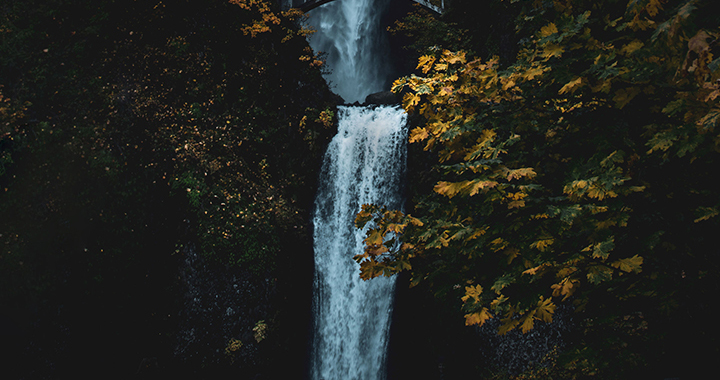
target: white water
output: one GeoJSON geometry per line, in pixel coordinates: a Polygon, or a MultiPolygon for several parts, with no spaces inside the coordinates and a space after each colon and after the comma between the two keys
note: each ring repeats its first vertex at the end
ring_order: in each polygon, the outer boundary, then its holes
{"type": "Polygon", "coordinates": [[[353,221],[362,204],[373,203],[399,209],[401,201],[398,188],[405,167],[406,113],[398,107],[385,106],[374,109],[367,107],[340,107],[338,134],[331,141],[324,159],[314,218],[315,260],[316,268],[314,310],[316,331],[313,344],[314,350],[311,365],[312,379],[336,380],[351,379],[383,379],[385,375],[385,362],[395,279],[385,277],[364,281],[359,278],[359,266],[351,257],[363,251],[365,232],[354,228],[353,221]]]}
{"type": "MultiPolygon", "coordinates": [[[[359,276],[359,266],[352,257],[363,252],[365,232],[354,228],[354,219],[362,204],[371,203],[399,209],[402,205],[399,187],[404,172],[407,134],[405,113],[400,107],[339,107],[338,132],[329,145],[324,158],[315,207],[314,224],[315,273],[313,306],[315,327],[310,372],[312,380],[372,380],[385,378],[389,327],[392,309],[395,278],[379,278],[363,282],[359,276]]],[[[388,70],[380,63],[389,55],[382,48],[379,22],[382,10],[389,0],[337,0],[311,11],[310,23],[319,31],[309,39],[314,50],[328,52],[327,63],[332,73],[326,77],[333,89],[348,102],[363,101],[368,94],[384,90],[388,70]]]]}
{"type": "Polygon", "coordinates": [[[389,50],[383,36],[380,18],[388,4],[388,0],[337,0],[310,11],[309,25],[318,32],[310,36],[309,42],[314,51],[327,53],[327,64],[332,73],[325,77],[333,90],[349,103],[357,101],[362,102],[368,94],[385,90],[389,72],[388,60],[389,50]]]}

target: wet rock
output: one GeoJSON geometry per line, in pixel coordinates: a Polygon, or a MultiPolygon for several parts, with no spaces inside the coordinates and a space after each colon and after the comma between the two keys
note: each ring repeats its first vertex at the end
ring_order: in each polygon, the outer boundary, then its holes
{"type": "Polygon", "coordinates": [[[396,94],[391,91],[384,91],[368,95],[365,99],[364,105],[368,105],[372,104],[379,105],[394,105],[400,103],[400,99],[396,94]]]}

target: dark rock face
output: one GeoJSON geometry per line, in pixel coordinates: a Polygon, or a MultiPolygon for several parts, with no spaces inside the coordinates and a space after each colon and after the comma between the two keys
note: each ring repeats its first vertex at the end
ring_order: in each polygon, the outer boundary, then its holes
{"type": "Polygon", "coordinates": [[[310,299],[312,295],[312,246],[309,240],[296,237],[287,242],[296,249],[286,251],[289,255],[283,255],[275,271],[262,274],[254,273],[239,266],[229,266],[218,264],[198,253],[192,244],[188,244],[182,251],[183,258],[178,262],[178,282],[182,299],[178,317],[173,356],[174,370],[182,369],[181,376],[190,375],[194,378],[218,378],[230,375],[241,378],[266,379],[280,378],[289,375],[301,378],[307,363],[307,346],[310,330],[310,299]]]}
{"type": "Polygon", "coordinates": [[[231,363],[243,368],[250,368],[259,366],[257,354],[259,342],[255,338],[254,329],[260,321],[266,321],[272,304],[271,300],[274,287],[269,284],[269,279],[259,279],[237,268],[215,268],[210,264],[191,247],[186,247],[184,253],[185,257],[180,266],[181,285],[184,289],[183,306],[179,315],[180,319],[175,354],[180,361],[188,363],[217,366],[221,366],[231,363]],[[232,347],[231,342],[237,343],[232,347]]]}
{"type": "Polygon", "coordinates": [[[368,105],[372,104],[379,105],[392,105],[399,104],[400,100],[397,95],[390,91],[384,91],[368,95],[365,100],[364,104],[368,105]]]}

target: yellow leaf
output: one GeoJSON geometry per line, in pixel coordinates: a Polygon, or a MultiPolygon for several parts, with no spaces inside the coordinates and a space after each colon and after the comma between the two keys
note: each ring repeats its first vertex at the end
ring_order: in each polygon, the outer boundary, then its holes
{"type": "Polygon", "coordinates": [[[548,69],[541,67],[543,66],[538,66],[529,69],[522,75],[528,80],[532,80],[536,77],[542,75],[548,69]]]}
{"type": "Polygon", "coordinates": [[[364,242],[368,245],[382,245],[383,241],[383,237],[384,237],[380,229],[372,229],[367,232],[367,237],[364,242]]]}
{"type": "Polygon", "coordinates": [[[620,49],[620,53],[624,55],[629,55],[638,50],[644,46],[644,43],[636,39],[636,40],[632,41],[620,49]]]}
{"type": "Polygon", "coordinates": [[[477,325],[481,326],[489,319],[493,317],[489,312],[487,308],[483,308],[480,312],[477,312],[465,315],[466,321],[466,326],[477,325]]]}
{"type": "Polygon", "coordinates": [[[573,93],[583,85],[582,81],[582,77],[578,77],[564,85],[559,91],[560,95],[564,94],[568,92],[573,93]]]}
{"type": "Polygon", "coordinates": [[[642,264],[644,259],[640,256],[636,255],[630,258],[621,259],[611,263],[612,266],[621,270],[621,271],[628,272],[640,273],[642,264]]]}
{"type": "Polygon", "coordinates": [[[546,251],[548,247],[554,243],[554,239],[550,238],[546,239],[542,239],[534,242],[530,245],[530,248],[535,248],[541,251],[542,252],[546,251]]]}
{"type": "Polygon", "coordinates": [[[537,304],[536,313],[536,318],[548,323],[552,322],[553,315],[556,308],[556,305],[553,303],[551,298],[544,299],[541,295],[537,304]]]}
{"type": "Polygon", "coordinates": [[[505,295],[499,294],[498,297],[491,302],[491,307],[495,309],[496,308],[500,305],[508,300],[508,299],[505,295]]]}
{"type": "Polygon", "coordinates": [[[551,23],[541,28],[540,32],[540,36],[543,37],[547,37],[553,34],[558,32],[558,30],[555,24],[551,23]]]}
{"type": "Polygon", "coordinates": [[[428,130],[425,128],[417,127],[412,130],[410,134],[409,141],[411,143],[418,142],[427,139],[429,136],[428,130]]]}
{"type": "Polygon", "coordinates": [[[531,330],[534,326],[534,319],[535,310],[534,310],[524,315],[521,319],[521,328],[523,333],[526,333],[531,330]]]}
{"type": "Polygon", "coordinates": [[[503,91],[507,91],[510,88],[514,86],[515,86],[516,82],[515,84],[514,80],[511,79],[506,81],[505,82],[502,87],[503,91]]]}
{"type": "Polygon", "coordinates": [[[662,8],[661,0],[649,0],[648,5],[647,3],[646,9],[648,13],[651,17],[655,17],[662,8]]]}
{"type": "Polygon", "coordinates": [[[423,73],[428,73],[436,59],[434,56],[426,55],[419,57],[419,62],[417,66],[417,69],[421,69],[423,73]]]}
{"type": "Polygon", "coordinates": [[[575,285],[579,283],[579,280],[575,279],[572,280],[566,276],[559,284],[555,284],[550,287],[553,289],[553,296],[556,297],[563,295],[563,301],[572,295],[575,291],[577,286],[575,285]]]}
{"type": "Polygon", "coordinates": [[[550,265],[546,263],[526,270],[521,273],[524,275],[526,274],[531,275],[542,275],[544,271],[544,269],[550,266],[550,265]]]}
{"type": "Polygon", "coordinates": [[[403,103],[406,109],[407,108],[411,108],[418,104],[421,100],[421,96],[415,93],[408,93],[404,95],[403,99],[403,103]]]}
{"type": "Polygon", "coordinates": [[[509,331],[515,328],[520,322],[520,321],[516,319],[512,319],[512,318],[513,317],[509,316],[501,320],[502,324],[499,329],[498,333],[500,334],[498,335],[504,335],[509,331]]]}
{"type": "Polygon", "coordinates": [[[469,181],[459,182],[452,182],[440,181],[435,185],[434,190],[436,193],[447,196],[451,198],[460,192],[467,183],[469,181]]]}
{"type": "Polygon", "coordinates": [[[472,196],[476,195],[480,190],[485,190],[493,188],[498,185],[498,182],[494,181],[473,180],[475,181],[470,182],[470,190],[469,195],[472,196]]]}
{"type": "Polygon", "coordinates": [[[483,290],[481,286],[479,285],[475,285],[477,286],[469,286],[465,287],[465,295],[460,299],[464,302],[471,298],[476,302],[480,302],[480,296],[483,290]]]}
{"type": "Polygon", "coordinates": [[[445,60],[450,64],[460,63],[463,64],[466,62],[466,54],[464,51],[458,52],[452,52],[445,50],[443,54],[445,55],[445,60]]]}
{"type": "Polygon", "coordinates": [[[560,57],[564,51],[564,49],[561,45],[555,44],[547,44],[544,48],[542,55],[542,57],[548,59],[554,57],[560,57]]]}
{"type": "Polygon", "coordinates": [[[536,172],[534,172],[533,168],[522,168],[518,169],[510,170],[507,173],[507,180],[510,181],[514,179],[525,177],[532,178],[536,176],[536,172]]]}

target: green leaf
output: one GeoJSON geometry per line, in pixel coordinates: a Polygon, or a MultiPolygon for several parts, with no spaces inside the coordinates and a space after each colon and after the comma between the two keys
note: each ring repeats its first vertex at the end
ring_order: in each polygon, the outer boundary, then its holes
{"type": "Polygon", "coordinates": [[[596,285],[602,282],[611,280],[613,271],[609,268],[605,266],[601,265],[596,265],[588,267],[587,279],[591,284],[596,285]]]}

